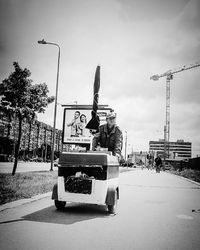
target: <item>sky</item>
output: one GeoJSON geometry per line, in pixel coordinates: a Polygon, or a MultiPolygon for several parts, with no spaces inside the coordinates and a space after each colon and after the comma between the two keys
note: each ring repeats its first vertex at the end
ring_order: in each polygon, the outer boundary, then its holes
{"type": "MultiPolygon", "coordinates": [[[[166,77],[161,78],[157,81],[149,80],[153,74],[161,74],[167,71],[200,62],[200,0],[192,0],[76,0],[0,0],[0,81],[8,77],[13,70],[13,62],[17,61],[22,68],[28,68],[31,72],[31,78],[34,84],[45,82],[48,86],[50,96],[55,94],[58,50],[56,46],[38,44],[37,41],[42,39],[59,44],[61,50],[57,116],[56,127],[62,130],[63,110],[60,104],[92,104],[94,76],[97,64],[101,65],[101,83],[99,95],[99,103],[109,105],[117,114],[117,123],[122,130],[125,138],[125,131],[127,131],[128,145],[127,151],[149,151],[149,140],[156,140],[164,138],[164,134],[166,98],[166,77]]],[[[200,155],[200,135],[199,131],[200,125],[200,67],[176,74],[170,85],[170,141],[181,139],[192,142],[192,156],[200,155]]],[[[38,120],[53,126],[53,120],[54,104],[50,104],[44,114],[38,114],[38,120]]]]}

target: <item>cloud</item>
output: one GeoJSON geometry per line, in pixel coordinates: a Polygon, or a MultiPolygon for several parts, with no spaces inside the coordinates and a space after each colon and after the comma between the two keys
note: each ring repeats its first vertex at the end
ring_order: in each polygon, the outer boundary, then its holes
{"type": "Polygon", "coordinates": [[[174,18],[177,14],[178,13],[182,11],[182,10],[189,0],[167,0],[169,1],[161,0],[133,0],[135,1],[127,0],[116,0],[119,4],[119,10],[120,16],[124,19],[128,21],[145,22],[164,19],[169,19],[174,18]]]}
{"type": "Polygon", "coordinates": [[[195,30],[199,33],[200,14],[200,2],[197,0],[190,0],[185,7],[181,13],[180,17],[179,18],[179,23],[181,30],[189,32],[195,30]]]}

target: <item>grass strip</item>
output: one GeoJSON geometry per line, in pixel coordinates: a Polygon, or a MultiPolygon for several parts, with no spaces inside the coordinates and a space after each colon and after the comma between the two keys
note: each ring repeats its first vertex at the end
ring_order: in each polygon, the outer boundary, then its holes
{"type": "Polygon", "coordinates": [[[57,171],[42,171],[38,172],[18,173],[13,176],[9,174],[0,173],[0,205],[13,201],[25,198],[31,198],[31,197],[36,195],[41,194],[52,191],[53,187],[57,180],[57,171]]]}
{"type": "Polygon", "coordinates": [[[170,171],[170,173],[184,177],[197,182],[200,183],[200,170],[185,169],[181,171],[170,170],[169,173],[170,171]]]}

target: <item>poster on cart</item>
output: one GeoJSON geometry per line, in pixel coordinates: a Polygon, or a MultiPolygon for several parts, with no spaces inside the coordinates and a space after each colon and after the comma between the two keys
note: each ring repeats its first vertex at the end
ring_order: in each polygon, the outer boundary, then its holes
{"type": "MultiPolygon", "coordinates": [[[[89,129],[86,128],[86,126],[91,117],[92,106],[88,105],[70,105],[64,109],[63,130],[63,143],[70,144],[90,144],[92,140],[93,136],[89,129]]],[[[100,125],[105,123],[106,121],[106,114],[113,110],[112,109],[107,107],[107,105],[102,106],[97,112],[98,115],[100,119],[100,125]]]]}

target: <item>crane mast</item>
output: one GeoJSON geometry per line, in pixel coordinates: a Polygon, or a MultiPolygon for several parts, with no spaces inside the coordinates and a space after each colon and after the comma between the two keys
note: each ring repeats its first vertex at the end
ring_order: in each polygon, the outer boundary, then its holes
{"type": "Polygon", "coordinates": [[[167,142],[169,142],[170,134],[170,80],[174,79],[173,78],[173,76],[172,75],[168,75],[166,79],[166,138],[167,142]]]}
{"type": "Polygon", "coordinates": [[[181,67],[174,70],[168,70],[168,71],[164,73],[159,75],[157,74],[150,77],[150,80],[152,80],[156,81],[163,77],[166,77],[166,122],[164,128],[164,161],[166,156],[170,157],[169,156],[169,147],[170,129],[170,82],[173,78],[173,75],[179,73],[183,71],[192,69],[200,66],[200,62],[197,63],[191,64],[190,65],[181,67]]]}

